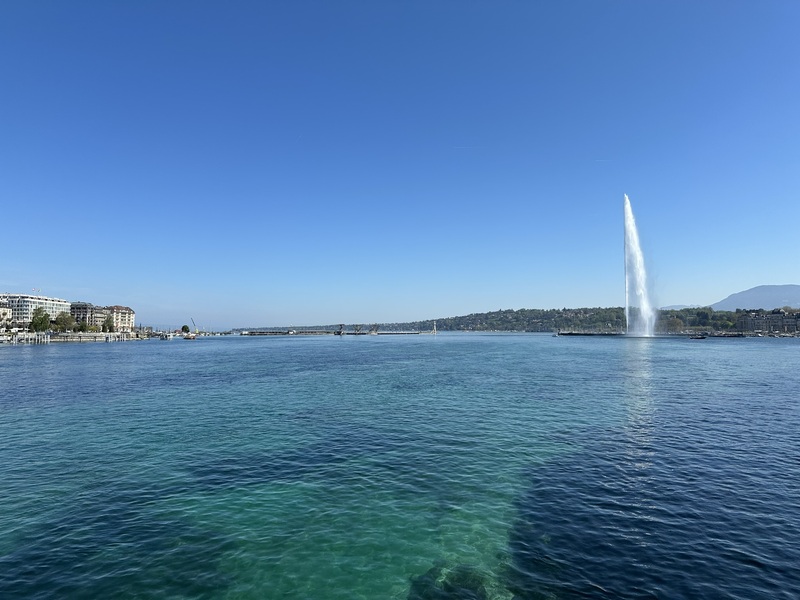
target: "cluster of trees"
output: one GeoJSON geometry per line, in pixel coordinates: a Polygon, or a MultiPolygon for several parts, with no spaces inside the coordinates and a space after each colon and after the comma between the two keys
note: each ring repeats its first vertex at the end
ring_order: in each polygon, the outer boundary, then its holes
{"type": "Polygon", "coordinates": [[[659,317],[656,329],[661,332],[674,333],[686,330],[697,329],[719,331],[727,331],[735,328],[737,317],[741,310],[735,312],[727,311],[715,311],[709,307],[701,308],[686,308],[674,310],[669,309],[659,311],[659,317]]]}
{"type": "Polygon", "coordinates": [[[53,321],[50,316],[43,307],[38,307],[33,312],[29,330],[36,332],[42,332],[50,330],[61,332],[77,331],[80,332],[114,332],[113,318],[109,315],[106,318],[102,326],[97,326],[89,325],[85,322],[77,323],[74,317],[68,313],[64,312],[59,313],[53,321]]]}
{"type": "MultiPolygon", "coordinates": [[[[464,316],[436,319],[436,326],[438,331],[498,331],[541,332],[558,331],[623,332],[626,327],[624,307],[611,308],[537,309],[502,310],[484,313],[476,313],[464,316]]],[[[656,330],[662,333],[673,333],[696,329],[725,331],[735,328],[738,313],[743,311],[715,311],[709,307],[658,311],[656,330]]],[[[433,329],[433,320],[404,323],[395,323],[382,326],[384,330],[414,330],[427,331],[433,329]]]]}
{"type": "MultiPolygon", "coordinates": [[[[617,307],[611,308],[547,309],[510,309],[452,317],[436,319],[436,326],[438,331],[498,331],[543,332],[572,329],[599,331],[621,331],[624,327],[624,309],[617,307]]],[[[396,330],[417,330],[424,331],[433,329],[433,320],[384,325],[383,329],[396,330]]]]}

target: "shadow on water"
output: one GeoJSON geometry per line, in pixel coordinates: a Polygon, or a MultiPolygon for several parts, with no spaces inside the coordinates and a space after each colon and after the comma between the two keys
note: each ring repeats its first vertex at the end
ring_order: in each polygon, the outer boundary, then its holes
{"type": "Polygon", "coordinates": [[[62,510],[59,516],[36,525],[24,533],[15,550],[0,558],[0,598],[122,598],[206,597],[218,595],[227,589],[232,582],[219,570],[219,557],[233,547],[233,541],[209,528],[199,526],[182,517],[155,511],[151,504],[171,492],[165,489],[123,489],[110,487],[95,492],[62,510]]]}
{"type": "MultiPolygon", "coordinates": [[[[368,429],[351,429],[349,435],[333,435],[320,441],[274,453],[239,453],[183,466],[190,477],[157,484],[110,480],[98,488],[84,490],[52,517],[20,531],[14,550],[0,558],[0,597],[77,598],[128,597],[150,598],[173,597],[209,597],[222,595],[236,583],[220,568],[223,556],[236,549],[236,540],[215,530],[212,525],[198,524],[187,515],[164,508],[164,500],[203,492],[280,481],[325,481],[337,486],[353,484],[352,478],[371,477],[390,484],[397,494],[429,495],[443,513],[457,500],[433,474],[444,465],[435,453],[419,450],[426,444],[415,436],[392,436],[368,429]]],[[[416,598],[483,598],[475,574],[461,567],[447,572],[447,577],[435,585],[437,595],[431,597],[433,587],[416,598]],[[476,595],[463,595],[474,588],[476,595]]],[[[416,590],[426,588],[424,578],[417,583],[416,590]]]]}
{"type": "Polygon", "coordinates": [[[647,590],[649,566],[655,558],[651,554],[648,540],[657,526],[652,509],[657,501],[652,484],[652,447],[651,346],[646,342],[626,345],[627,374],[620,382],[619,397],[624,410],[622,427],[600,427],[570,432],[571,444],[579,451],[563,455],[530,471],[531,488],[517,501],[517,519],[509,534],[510,560],[507,585],[515,599],[630,598],[658,598],[657,587],[647,590]]]}
{"type": "MultiPolygon", "coordinates": [[[[607,591],[597,582],[605,580],[605,569],[613,565],[608,559],[620,551],[619,543],[627,544],[624,539],[617,539],[595,520],[597,498],[602,498],[602,510],[610,520],[615,512],[624,509],[618,505],[624,501],[613,490],[604,489],[601,465],[588,468],[577,456],[539,467],[533,475],[533,486],[519,499],[517,507],[518,515],[509,535],[510,562],[508,576],[508,586],[516,598],[535,599],[555,598],[618,597],[613,589],[607,591]]],[[[626,528],[633,537],[637,536],[635,524],[626,528]]],[[[613,464],[606,476],[613,476],[613,464]]]]}
{"type": "Polygon", "coordinates": [[[764,437],[754,436],[755,425],[739,428],[740,415],[730,409],[714,413],[714,429],[694,417],[707,400],[701,395],[675,409],[672,394],[692,394],[687,384],[667,386],[648,349],[636,348],[628,359],[629,373],[617,390],[620,423],[572,432],[571,441],[576,451],[556,457],[528,472],[530,487],[516,501],[516,518],[509,533],[509,560],[506,586],[516,599],[641,598],[760,598],[793,597],[786,590],[798,590],[795,566],[800,560],[795,538],[800,532],[796,506],[796,466],[782,459],[788,448],[769,444],[768,432],[780,439],[778,427],[764,428],[764,437]],[[742,436],[754,438],[742,445],[742,436]]]}
{"type": "Polygon", "coordinates": [[[647,565],[656,558],[650,554],[646,539],[653,533],[650,510],[656,501],[650,486],[653,447],[652,344],[646,340],[635,340],[626,351],[627,374],[618,381],[622,427],[604,425],[552,430],[547,439],[571,450],[529,469],[527,476],[531,485],[516,502],[517,517],[510,530],[505,572],[497,581],[483,578],[478,570],[465,565],[448,565],[441,562],[411,581],[409,600],[451,600],[489,598],[487,587],[496,595],[501,588],[515,600],[540,600],[631,597],[658,598],[656,591],[646,591],[647,565]]]}

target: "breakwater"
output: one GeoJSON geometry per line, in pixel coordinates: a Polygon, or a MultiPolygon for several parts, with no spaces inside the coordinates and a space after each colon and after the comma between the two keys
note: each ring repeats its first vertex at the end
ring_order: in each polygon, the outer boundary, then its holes
{"type": "Polygon", "coordinates": [[[416,331],[388,331],[384,332],[364,331],[353,331],[331,330],[320,329],[310,330],[279,330],[251,331],[241,332],[240,335],[245,336],[274,336],[297,335],[353,335],[357,336],[374,335],[418,335],[424,332],[416,331]]]}

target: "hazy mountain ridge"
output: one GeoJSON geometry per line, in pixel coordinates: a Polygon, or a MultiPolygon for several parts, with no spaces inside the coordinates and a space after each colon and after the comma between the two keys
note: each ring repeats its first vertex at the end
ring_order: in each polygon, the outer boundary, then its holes
{"type": "Polygon", "coordinates": [[[719,302],[711,305],[714,310],[734,311],[738,309],[764,309],[768,310],[788,306],[794,308],[800,308],[800,285],[792,284],[784,285],[762,285],[732,294],[719,302]]]}

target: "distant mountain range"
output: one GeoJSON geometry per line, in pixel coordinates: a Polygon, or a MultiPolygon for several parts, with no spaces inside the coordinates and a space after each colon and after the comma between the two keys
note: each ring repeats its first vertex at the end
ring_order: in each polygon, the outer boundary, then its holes
{"type": "Polygon", "coordinates": [[[787,285],[763,285],[733,294],[711,306],[714,310],[733,311],[737,309],[764,309],[768,310],[788,306],[794,308],[800,308],[800,285],[789,284],[787,285]]]}

